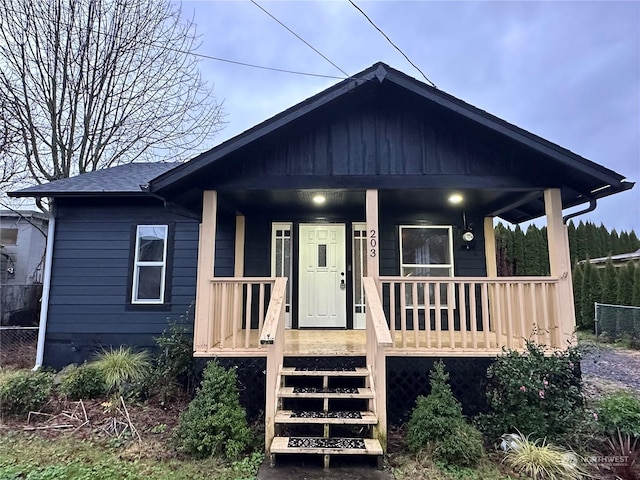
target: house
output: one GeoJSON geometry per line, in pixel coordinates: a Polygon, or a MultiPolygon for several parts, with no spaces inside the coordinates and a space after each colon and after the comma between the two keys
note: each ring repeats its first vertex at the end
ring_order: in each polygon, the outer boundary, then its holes
{"type": "Polygon", "coordinates": [[[36,326],[37,322],[44,264],[47,224],[47,216],[40,212],[11,210],[0,210],[0,325],[36,326]]]}
{"type": "Polygon", "coordinates": [[[385,448],[387,424],[404,420],[417,395],[428,391],[428,371],[435,359],[444,358],[451,373],[451,381],[467,412],[480,408],[486,367],[504,348],[524,349],[526,339],[563,349],[575,328],[569,251],[562,210],[633,188],[622,176],[385,65],[380,62],[181,165],[157,164],[127,165],[22,190],[12,195],[53,198],[55,235],[43,363],[57,367],[84,359],[100,346],[125,343],[148,346],[166,325],[166,317],[182,314],[195,297],[194,356],[237,366],[249,409],[265,411],[266,451],[272,454],[295,452],[320,454],[359,453],[379,455],[385,448]],[[546,216],[551,274],[547,277],[497,277],[493,218],[515,223],[546,216]],[[353,449],[339,448],[333,437],[353,425],[368,433],[353,449]],[[283,436],[283,425],[293,432],[302,422],[320,426],[313,440],[283,436]],[[305,401],[313,402],[317,415],[296,415],[305,401]],[[341,415],[344,410],[357,413],[356,418],[341,415]]]}
{"type": "MultiPolygon", "coordinates": [[[[605,268],[608,261],[611,260],[614,267],[624,267],[633,262],[640,262],[640,248],[634,252],[621,254],[612,255],[607,257],[601,257],[588,260],[589,263],[593,264],[597,268],[605,268]]],[[[587,260],[583,260],[577,263],[584,264],[587,260]]]]}

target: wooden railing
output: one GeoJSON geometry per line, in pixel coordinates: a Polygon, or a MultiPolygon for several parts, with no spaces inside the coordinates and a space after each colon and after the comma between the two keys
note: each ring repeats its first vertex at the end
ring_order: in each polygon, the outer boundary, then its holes
{"type": "Polygon", "coordinates": [[[512,349],[524,348],[528,339],[554,348],[561,346],[561,337],[557,289],[558,279],[546,277],[380,277],[385,314],[393,343],[393,348],[411,352],[441,349],[476,351],[480,350],[495,351],[505,347],[512,349]]]}
{"type": "Polygon", "coordinates": [[[268,277],[214,277],[209,280],[209,287],[205,318],[208,320],[206,327],[207,335],[207,345],[198,344],[195,349],[196,353],[209,351],[213,349],[246,349],[259,347],[258,336],[250,333],[261,331],[263,326],[267,309],[276,279],[268,277]]]}
{"type": "Polygon", "coordinates": [[[392,340],[376,284],[374,279],[370,277],[363,277],[363,284],[365,295],[366,317],[366,361],[370,371],[370,387],[374,393],[373,398],[370,402],[370,409],[376,414],[379,424],[375,427],[376,437],[386,451],[386,444],[387,422],[386,415],[386,348],[392,346],[392,340]]]}
{"type": "Polygon", "coordinates": [[[275,417],[277,409],[277,389],[281,382],[279,371],[283,363],[285,339],[284,333],[285,323],[286,285],[288,278],[276,278],[263,327],[260,336],[260,344],[266,346],[267,351],[266,364],[266,390],[265,413],[265,450],[268,454],[275,432],[275,417]]]}

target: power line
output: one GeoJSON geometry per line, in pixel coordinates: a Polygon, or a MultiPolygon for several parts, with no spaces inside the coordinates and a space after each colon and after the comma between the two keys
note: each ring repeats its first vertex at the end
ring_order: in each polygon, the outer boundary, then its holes
{"type": "Polygon", "coordinates": [[[348,0],[368,21],[373,27],[381,33],[384,37],[397,51],[401,53],[404,57],[423,77],[429,84],[435,88],[437,88],[434,82],[428,79],[421,69],[417,65],[411,61],[407,55],[395,44],[383,30],[377,26],[367,14],[352,0],[348,0]]]}
{"type": "Polygon", "coordinates": [[[263,7],[254,0],[250,1],[292,34],[315,52],[337,69],[347,77],[351,76],[338,66],[327,57],[296,33],[281,21],[269,12],[263,7]]]}
{"type": "MultiPolygon", "coordinates": [[[[205,59],[223,62],[248,67],[265,70],[298,75],[323,78],[343,80],[350,77],[348,74],[337,67],[345,76],[345,77],[311,73],[271,67],[233,60],[199,53],[170,47],[166,45],[159,45],[151,42],[147,42],[142,39],[138,39],[137,43],[152,47],[159,48],[169,51],[186,54],[205,59]]],[[[97,29],[91,30],[99,35],[116,39],[121,39],[123,38],[112,33],[106,32],[97,29]]],[[[32,16],[44,21],[49,21],[50,19],[41,16],[30,14],[32,16]]],[[[23,13],[7,7],[6,11],[16,14],[21,14],[23,13]]],[[[74,25],[66,23],[60,24],[69,28],[74,25]]],[[[78,26],[79,30],[87,30],[84,27],[78,26]]]]}

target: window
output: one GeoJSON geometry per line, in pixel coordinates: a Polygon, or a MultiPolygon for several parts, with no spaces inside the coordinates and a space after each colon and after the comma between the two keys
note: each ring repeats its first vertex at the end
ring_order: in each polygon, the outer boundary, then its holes
{"type": "MultiPolygon", "coordinates": [[[[448,226],[400,226],[400,253],[401,275],[407,277],[448,277],[453,276],[453,253],[452,228],[448,226]]],[[[425,303],[424,293],[425,295],[424,284],[418,284],[418,304],[424,307],[425,303]]],[[[446,305],[447,297],[447,285],[442,284],[440,290],[440,298],[442,306],[446,305]]],[[[429,305],[434,306],[434,285],[429,286],[429,305]]],[[[408,289],[406,293],[407,305],[413,305],[412,290],[408,289]]]]}
{"type": "Polygon", "coordinates": [[[18,230],[17,228],[0,228],[0,244],[5,245],[17,245],[18,230]]]}
{"type": "Polygon", "coordinates": [[[291,291],[291,249],[292,227],[291,223],[272,223],[272,251],[271,274],[276,277],[288,277],[289,280],[287,286],[285,310],[286,324],[287,328],[291,328],[291,322],[290,313],[291,307],[290,303],[291,291]]]}
{"type": "Polygon", "coordinates": [[[138,225],[136,229],[136,237],[134,262],[132,298],[132,304],[160,304],[164,303],[167,256],[168,225],[138,225]]]}

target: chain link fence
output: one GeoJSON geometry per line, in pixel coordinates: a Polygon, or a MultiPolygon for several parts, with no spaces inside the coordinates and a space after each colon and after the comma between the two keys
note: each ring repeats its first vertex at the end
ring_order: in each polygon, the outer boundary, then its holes
{"type": "Polygon", "coordinates": [[[626,338],[632,340],[636,340],[640,341],[640,307],[625,306],[595,303],[595,331],[596,337],[606,341],[614,341],[626,338]]]}
{"type": "Polygon", "coordinates": [[[36,357],[36,352],[38,333],[38,327],[0,326],[0,368],[30,368],[34,366],[36,357]]]}

